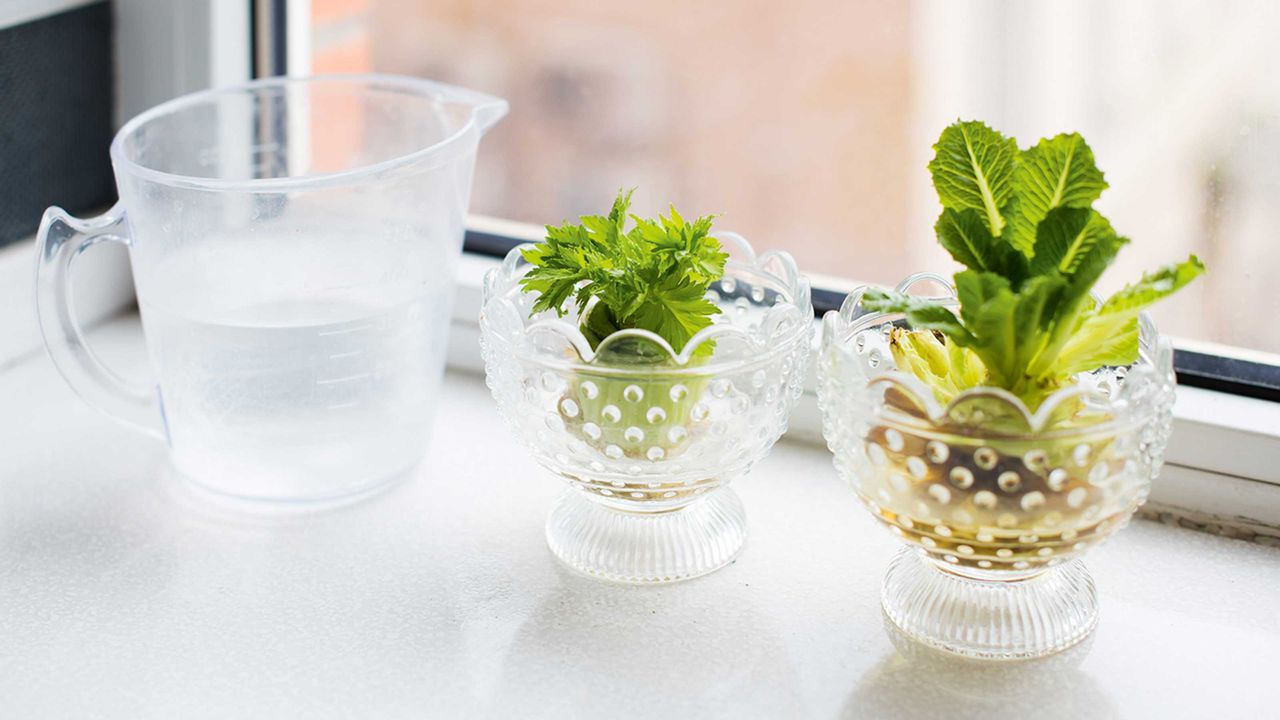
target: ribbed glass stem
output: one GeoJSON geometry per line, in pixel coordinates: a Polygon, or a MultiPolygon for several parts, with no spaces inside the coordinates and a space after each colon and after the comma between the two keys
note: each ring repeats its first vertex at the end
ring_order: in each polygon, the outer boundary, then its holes
{"type": "Polygon", "coordinates": [[[970,657],[1001,659],[1033,658],[1060,651],[1084,639],[1096,624],[1098,607],[1092,579],[1082,562],[1077,559],[1027,579],[1012,581],[987,581],[965,577],[943,570],[906,547],[892,561],[883,584],[882,597],[885,613],[906,635],[934,647],[970,657]]]}
{"type": "Polygon", "coordinates": [[[549,546],[562,561],[580,572],[620,582],[659,583],[692,578],[711,572],[731,562],[742,548],[746,534],[745,516],[738,496],[729,489],[717,489],[679,509],[658,513],[635,513],[618,510],[594,501],[584,492],[571,488],[564,493],[549,516],[546,529],[549,546]]]}

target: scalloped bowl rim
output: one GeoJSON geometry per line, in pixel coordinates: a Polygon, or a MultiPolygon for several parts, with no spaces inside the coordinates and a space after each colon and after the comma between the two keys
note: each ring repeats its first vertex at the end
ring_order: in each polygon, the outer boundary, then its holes
{"type": "Polygon", "coordinates": [[[730,258],[726,264],[726,277],[730,268],[739,272],[759,274],[777,282],[788,295],[786,302],[768,306],[755,334],[732,324],[713,324],[695,333],[678,353],[664,337],[643,329],[625,329],[609,334],[595,350],[576,324],[557,318],[547,318],[530,322],[518,311],[508,295],[517,288],[522,251],[536,243],[524,243],[511,249],[504,258],[500,267],[489,270],[485,277],[483,311],[488,311],[492,303],[505,303],[521,321],[520,333],[528,338],[543,331],[561,335],[578,354],[578,359],[535,353],[521,357],[552,368],[616,375],[632,375],[652,377],[702,375],[713,375],[728,371],[768,364],[791,349],[795,343],[810,335],[810,319],[813,315],[808,280],[800,274],[793,257],[784,250],[772,250],[758,254],[740,234],[729,232],[718,232],[711,235],[724,242],[731,242],[743,253],[743,259],[730,258]],[[630,339],[644,339],[666,352],[675,366],[623,366],[598,362],[607,348],[630,339]],[[710,340],[730,337],[742,340],[757,351],[749,357],[714,358],[691,365],[693,354],[700,345],[710,340]],[[780,337],[766,334],[766,328],[774,327],[785,318],[770,321],[790,308],[799,313],[800,319],[780,337]],[[786,276],[781,276],[765,266],[774,262],[781,264],[786,276]]]}

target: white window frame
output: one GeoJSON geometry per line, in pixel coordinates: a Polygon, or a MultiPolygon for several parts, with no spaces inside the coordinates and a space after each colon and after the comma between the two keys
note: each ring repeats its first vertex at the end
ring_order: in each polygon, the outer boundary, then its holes
{"type": "MultiPolygon", "coordinates": [[[[115,128],[148,107],[191,91],[243,82],[250,78],[250,0],[112,0],[116,73],[115,128]]],[[[33,309],[34,287],[34,242],[30,239],[0,247],[0,369],[39,350],[41,343],[33,309]]],[[[135,301],[125,249],[115,244],[105,244],[86,256],[88,269],[77,275],[75,300],[78,318],[87,328],[132,306],[135,301]]],[[[0,7],[0,30],[93,4],[99,0],[6,0],[0,7]]]]}
{"type": "MultiPolygon", "coordinates": [[[[1165,470],[1154,486],[1146,513],[1203,526],[1219,526],[1236,535],[1261,535],[1280,539],[1280,403],[1183,386],[1178,391],[1173,438],[1167,451],[1165,470]]],[[[114,0],[118,75],[117,124],[150,105],[186,92],[244,81],[251,76],[250,0],[114,0]]],[[[0,367],[39,351],[40,341],[32,308],[34,248],[28,240],[0,250],[0,367]]],[[[469,253],[462,260],[457,281],[449,355],[451,368],[483,373],[477,337],[483,275],[501,259],[469,253]]],[[[81,319],[88,325],[129,309],[135,303],[124,254],[94,253],[93,266],[76,279],[81,319]]],[[[91,0],[13,0],[0,11],[0,28],[86,4],[91,0]]],[[[811,377],[791,423],[790,438],[821,443],[821,425],[811,377]]],[[[538,241],[544,232],[538,226],[473,215],[468,228],[520,240],[538,241]]],[[[288,36],[306,39],[310,0],[288,0],[288,36]]],[[[303,39],[287,47],[289,74],[306,74],[309,62],[303,39]]],[[[849,290],[856,282],[811,275],[815,286],[849,290]]]]}

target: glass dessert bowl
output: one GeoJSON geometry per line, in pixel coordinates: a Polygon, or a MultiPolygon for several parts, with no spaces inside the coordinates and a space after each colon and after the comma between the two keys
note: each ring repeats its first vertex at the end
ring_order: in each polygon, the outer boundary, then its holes
{"type": "Polygon", "coordinates": [[[741,502],[726,485],[764,457],[786,428],[790,411],[801,392],[812,336],[810,290],[788,253],[769,252],[757,257],[744,239],[731,233],[715,233],[731,255],[722,278],[707,295],[721,310],[710,326],[698,332],[679,352],[652,331],[629,329],[610,334],[594,348],[581,331],[576,311],[561,318],[548,311],[529,317],[536,295],[521,290],[520,279],[530,267],[516,248],[486,277],[480,326],[487,381],[505,419],[541,465],[570,483],[546,522],[549,547],[563,561],[580,572],[624,582],[667,582],[706,574],[734,560],[745,540],[746,526],[741,502]]]}
{"type": "MultiPolygon", "coordinates": [[[[1097,622],[1097,601],[1092,579],[1079,557],[1124,524],[1146,499],[1151,482],[1159,470],[1170,430],[1174,388],[1172,349],[1145,314],[1140,319],[1139,360],[1129,367],[1107,367],[1077,376],[1075,383],[1052,394],[1032,413],[1021,400],[1001,389],[981,387],[963,391],[944,407],[917,377],[897,370],[887,338],[906,323],[902,315],[864,310],[860,290],[850,294],[840,311],[826,314],[818,370],[824,432],[838,471],[876,518],[908,545],[894,558],[884,581],[882,596],[885,614],[909,636],[935,647],[974,657],[1027,658],[1058,652],[1086,637],[1097,622]]],[[[917,275],[898,286],[901,293],[922,279],[951,287],[939,276],[917,275]]]]}

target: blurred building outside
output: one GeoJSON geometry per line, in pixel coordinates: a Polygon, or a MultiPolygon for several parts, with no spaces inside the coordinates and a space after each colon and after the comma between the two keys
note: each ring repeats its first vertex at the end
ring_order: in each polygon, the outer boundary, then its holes
{"type": "Polygon", "coordinates": [[[651,214],[672,201],[686,214],[719,213],[718,226],[743,233],[756,246],[788,249],[807,272],[840,287],[852,280],[890,284],[918,269],[951,272],[955,266],[935,244],[931,228],[939,209],[925,168],[940,130],[958,117],[981,118],[1027,146],[1043,136],[1075,130],[1087,137],[1111,186],[1098,206],[1132,242],[1103,282],[1106,292],[1156,266],[1196,252],[1211,268],[1204,280],[1155,309],[1161,328],[1181,339],[1238,346],[1259,359],[1280,363],[1280,244],[1273,228],[1280,226],[1280,74],[1260,70],[1274,65],[1274,39],[1280,32],[1280,4],[1243,0],[1218,3],[1089,0],[1077,3],[919,0],[907,3],[827,0],[754,4],[724,0],[603,3],[586,0],[312,0],[312,73],[391,71],[482,89],[510,100],[512,114],[485,140],[472,212],[543,224],[605,210],[618,187],[638,186],[636,211],[651,214]]]}

